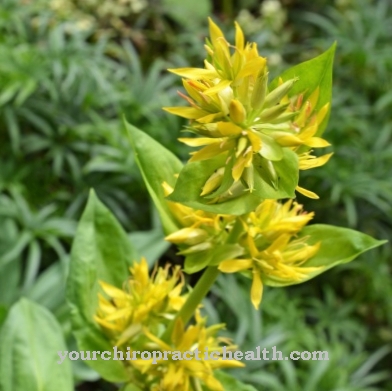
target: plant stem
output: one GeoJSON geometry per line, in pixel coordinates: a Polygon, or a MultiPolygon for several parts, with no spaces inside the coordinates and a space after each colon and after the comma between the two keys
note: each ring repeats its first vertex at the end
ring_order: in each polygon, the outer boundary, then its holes
{"type": "MultiPolygon", "coordinates": [[[[204,298],[208,293],[220,273],[217,266],[209,266],[204,272],[202,276],[198,281],[181,309],[165,331],[162,337],[162,340],[169,341],[177,318],[181,318],[185,326],[194,314],[195,311],[204,298]]],[[[237,241],[238,237],[242,231],[242,225],[241,218],[238,217],[227,239],[226,243],[234,243],[237,241]]]]}
{"type": "Polygon", "coordinates": [[[169,340],[176,321],[180,316],[184,324],[188,322],[194,314],[196,309],[201,302],[207,294],[214,283],[220,272],[216,266],[209,266],[204,272],[202,276],[198,281],[181,309],[177,314],[175,318],[171,323],[163,335],[162,340],[169,340]]]}

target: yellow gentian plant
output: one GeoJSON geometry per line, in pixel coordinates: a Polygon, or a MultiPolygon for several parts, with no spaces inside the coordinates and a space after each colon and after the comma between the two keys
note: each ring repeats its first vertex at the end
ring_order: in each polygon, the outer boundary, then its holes
{"type": "Polygon", "coordinates": [[[124,121],[125,131],[148,190],[158,210],[167,241],[176,245],[184,260],[184,267],[154,267],[150,274],[145,258],[138,262],[139,257],[116,219],[92,192],[81,220],[73,246],[68,288],[68,300],[71,305],[74,335],[80,347],[85,349],[110,350],[114,345],[127,358],[120,360],[86,362],[108,380],[124,384],[123,391],[223,391],[231,381],[216,369],[244,365],[234,360],[221,360],[222,343],[229,349],[235,348],[230,341],[217,335],[224,325],[207,325],[207,321],[201,314],[201,303],[220,273],[240,273],[249,278],[250,301],[256,309],[260,308],[264,286],[279,287],[301,283],[339,264],[349,262],[362,253],[383,243],[359,232],[344,228],[320,224],[309,224],[314,216],[294,200],[297,192],[311,198],[318,198],[317,194],[298,185],[300,171],[322,166],[331,158],[332,153],[314,155],[314,150],[331,145],[322,137],[330,113],[334,46],[316,58],[295,66],[270,82],[267,59],[259,55],[256,43],[246,43],[241,27],[236,23],[235,44],[229,43],[218,26],[210,19],[204,67],[173,69],[169,70],[181,77],[184,90],[178,94],[185,99],[186,106],[164,108],[168,112],[190,120],[185,129],[194,137],[180,137],[180,141],[196,149],[185,164],[145,133],[124,121]],[[203,359],[177,360],[175,355],[190,351],[194,352],[206,349],[218,351],[217,361],[203,359]],[[203,274],[193,288],[186,287],[184,273],[191,274],[202,270],[203,274]],[[142,351],[157,355],[150,358],[132,357],[133,353],[142,351]],[[169,360],[159,356],[165,352],[171,352],[169,360]]]}

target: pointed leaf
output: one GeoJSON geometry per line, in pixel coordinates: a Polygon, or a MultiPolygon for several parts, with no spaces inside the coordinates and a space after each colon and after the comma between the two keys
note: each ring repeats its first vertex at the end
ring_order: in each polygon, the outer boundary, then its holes
{"type": "MultiPolygon", "coordinates": [[[[306,242],[312,245],[321,242],[321,247],[314,257],[303,264],[302,267],[321,267],[321,269],[310,274],[308,280],[337,265],[347,263],[351,261],[363,253],[386,243],[386,240],[377,240],[368,235],[362,233],[351,229],[329,225],[315,224],[304,228],[300,233],[298,237],[310,237],[306,242]]],[[[282,286],[293,285],[293,283],[279,283],[263,278],[263,282],[267,285],[274,286],[282,286]]]]}
{"type": "MultiPolygon", "coordinates": [[[[118,287],[128,278],[128,269],[135,257],[135,252],[126,233],[113,215],[99,200],[91,190],[87,206],[80,220],[72,248],[70,267],[67,286],[67,299],[70,305],[74,332],[80,350],[111,350],[112,346],[93,319],[97,306],[98,281],[102,280],[118,287]]],[[[116,382],[125,381],[127,377],[124,367],[120,362],[112,360],[105,361],[100,358],[96,361],[85,361],[104,378],[110,381],[116,382]]]]}
{"type": "MultiPolygon", "coordinates": [[[[297,95],[304,92],[304,102],[317,87],[321,88],[318,101],[314,110],[318,110],[331,100],[332,94],[332,78],[333,62],[336,45],[335,42],[328,50],[319,56],[308,61],[306,61],[291,68],[286,71],[281,75],[273,80],[269,88],[271,90],[278,87],[279,77],[285,82],[286,81],[298,77],[299,79],[290,90],[289,97],[297,95]]],[[[329,113],[324,119],[320,125],[317,134],[319,137],[325,129],[328,122],[329,113]]]]}
{"type": "Polygon", "coordinates": [[[154,202],[160,216],[165,233],[169,234],[176,231],[180,228],[171,214],[166,201],[162,185],[163,182],[167,182],[170,186],[174,187],[176,180],[175,176],[180,172],[183,166],[177,157],[159,143],[146,134],[135,127],[127,123],[124,118],[124,125],[129,139],[134,152],[136,161],[138,165],[150,195],[154,202]]]}

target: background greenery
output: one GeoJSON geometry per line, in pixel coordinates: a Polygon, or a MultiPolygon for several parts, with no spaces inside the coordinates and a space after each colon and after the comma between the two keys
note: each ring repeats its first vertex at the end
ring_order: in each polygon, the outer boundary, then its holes
{"type": "MultiPolygon", "coordinates": [[[[273,74],[317,55],[337,40],[332,115],[325,136],[334,146],[335,154],[327,166],[304,174],[303,186],[316,189],[322,200],[316,201],[300,198],[307,210],[316,210],[316,221],[355,228],[381,239],[392,238],[392,6],[388,0],[314,0],[215,1],[199,0],[197,10],[191,0],[88,0],[2,0],[0,7],[0,279],[0,324],[11,317],[10,307],[23,296],[50,310],[44,313],[61,326],[52,333],[62,333],[69,350],[76,349],[70,330],[69,315],[64,296],[70,245],[90,188],[94,188],[98,196],[111,210],[130,234],[140,254],[146,254],[151,264],[157,256],[162,261],[182,262],[163,241],[158,221],[127,142],[119,130],[121,113],[125,113],[129,122],[144,130],[183,159],[189,151],[176,141],[182,124],[180,120],[163,112],[160,106],[177,104],[178,79],[165,72],[165,68],[201,64],[204,38],[207,34],[206,16],[212,15],[233,38],[233,19],[240,22],[249,40],[258,42],[260,52],[268,57],[273,74]]],[[[281,350],[329,350],[330,361],[247,363],[247,368],[234,373],[238,378],[251,383],[259,390],[351,391],[392,390],[392,249],[390,244],[373,251],[350,264],[335,269],[303,285],[284,289],[269,289],[265,292],[261,312],[253,311],[249,299],[249,281],[229,275],[222,276],[204,305],[211,322],[227,322],[227,332],[243,350],[276,345],[281,350]]],[[[76,360],[72,369],[77,390],[109,390],[117,388],[98,379],[97,374],[76,360]]],[[[25,309],[25,301],[18,305],[25,309]]]]}

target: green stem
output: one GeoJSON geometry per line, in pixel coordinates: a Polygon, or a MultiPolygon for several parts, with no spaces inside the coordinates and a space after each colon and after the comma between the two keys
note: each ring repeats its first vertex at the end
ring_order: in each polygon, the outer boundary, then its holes
{"type": "MultiPolygon", "coordinates": [[[[220,273],[217,266],[209,266],[204,272],[202,276],[198,281],[182,307],[168,327],[162,336],[162,340],[169,341],[176,321],[180,317],[185,326],[188,322],[194,314],[198,306],[210,290],[220,273]]],[[[242,225],[241,218],[238,217],[227,239],[227,243],[235,243],[242,231],[242,225]]]]}
{"type": "Polygon", "coordinates": [[[194,288],[188,297],[185,303],[181,309],[177,314],[175,318],[169,325],[164,334],[162,338],[164,340],[169,340],[176,321],[180,316],[184,324],[188,322],[194,314],[196,309],[201,302],[207,294],[214,283],[220,272],[216,266],[211,266],[206,269],[201,277],[196,284],[194,288]]]}

